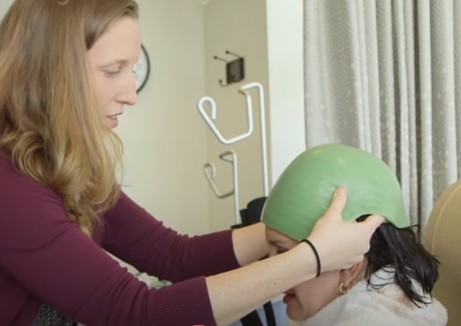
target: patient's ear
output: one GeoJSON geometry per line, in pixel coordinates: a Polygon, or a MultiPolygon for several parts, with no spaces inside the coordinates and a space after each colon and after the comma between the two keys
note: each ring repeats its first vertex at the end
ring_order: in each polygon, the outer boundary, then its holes
{"type": "Polygon", "coordinates": [[[346,286],[350,288],[364,277],[367,265],[367,260],[365,257],[362,261],[354,265],[350,268],[348,269],[344,269],[340,271],[340,282],[344,284],[346,286]]]}

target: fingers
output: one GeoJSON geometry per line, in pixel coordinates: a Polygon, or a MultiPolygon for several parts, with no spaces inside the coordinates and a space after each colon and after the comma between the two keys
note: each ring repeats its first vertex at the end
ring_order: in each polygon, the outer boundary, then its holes
{"type": "Polygon", "coordinates": [[[366,218],[364,222],[371,227],[373,231],[377,229],[381,224],[386,222],[386,219],[383,217],[379,215],[373,214],[375,215],[370,215],[370,216],[366,218]]]}
{"type": "Polygon", "coordinates": [[[342,211],[343,211],[347,201],[347,192],[346,188],[337,188],[332,198],[330,205],[324,215],[331,216],[341,217],[342,215],[342,211]]]}

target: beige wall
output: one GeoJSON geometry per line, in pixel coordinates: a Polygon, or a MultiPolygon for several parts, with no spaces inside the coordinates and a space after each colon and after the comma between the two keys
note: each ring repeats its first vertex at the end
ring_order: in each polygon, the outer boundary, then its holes
{"type": "MultiPolygon", "coordinates": [[[[217,103],[218,118],[216,122],[223,134],[229,138],[244,133],[247,127],[246,122],[244,97],[237,92],[238,88],[250,82],[259,82],[264,86],[265,94],[269,177],[270,185],[275,181],[291,160],[305,148],[304,136],[303,58],[302,21],[303,9],[302,0],[281,1],[277,0],[211,0],[205,7],[206,87],[207,95],[213,97],[217,103]],[[220,87],[218,80],[225,77],[224,63],[212,59],[214,55],[229,59],[234,57],[225,55],[226,49],[245,57],[246,75],[245,80],[227,87],[220,87]]],[[[255,129],[251,138],[232,145],[223,145],[207,129],[208,145],[208,160],[219,163],[217,184],[223,192],[231,188],[232,175],[230,169],[231,164],[219,162],[219,154],[232,148],[238,155],[240,207],[244,208],[249,201],[264,194],[261,166],[261,154],[259,113],[257,109],[254,115],[255,129]]],[[[212,229],[225,228],[232,224],[234,219],[233,197],[219,199],[210,191],[210,221],[212,229]]],[[[257,92],[254,92],[255,105],[257,102],[257,92]]]]}
{"type": "Polygon", "coordinates": [[[2,0],[0,3],[0,18],[2,18],[5,14],[6,12],[13,2],[13,0],[2,0]]]}
{"type": "Polygon", "coordinates": [[[204,93],[204,65],[203,12],[201,0],[139,0],[141,15],[142,38],[151,60],[151,75],[144,89],[139,93],[138,102],[134,108],[127,108],[117,131],[125,143],[125,171],[124,184],[130,185],[124,190],[150,212],[170,226],[182,232],[197,234],[209,231],[207,186],[200,167],[206,159],[206,145],[205,130],[196,111],[196,103],[200,95],[204,93]]]}
{"type": "Polygon", "coordinates": [[[224,145],[218,141],[198,114],[197,103],[202,96],[210,96],[216,100],[218,116],[216,124],[226,139],[241,134],[247,130],[244,97],[236,90],[246,83],[259,82],[264,86],[266,107],[269,177],[272,181],[276,180],[287,164],[304,149],[304,135],[302,37],[302,0],[279,1],[271,0],[212,0],[207,2],[202,0],[140,0],[143,37],[153,59],[154,75],[140,95],[136,117],[123,123],[120,131],[127,145],[127,178],[136,171],[137,186],[127,189],[148,209],[170,225],[180,230],[195,233],[227,228],[235,222],[234,198],[218,199],[206,183],[202,168],[206,162],[215,163],[217,170],[216,184],[222,193],[232,188],[231,164],[219,160],[219,153],[234,149],[238,156],[239,203],[242,209],[252,199],[264,195],[261,168],[261,145],[257,94],[254,90],[254,131],[252,137],[233,145],[224,145]],[[225,63],[212,59],[216,55],[229,60],[236,58],[225,54],[226,49],[245,57],[246,78],[241,82],[223,88],[217,81],[225,78],[225,63]],[[142,132],[143,136],[132,137],[142,132]]]}
{"type": "Polygon", "coordinates": [[[153,60],[153,74],[149,83],[141,93],[136,109],[126,115],[119,131],[125,141],[127,153],[126,183],[135,185],[126,190],[167,224],[187,233],[202,233],[207,231],[227,228],[234,223],[234,198],[218,199],[207,184],[202,169],[206,162],[214,163],[217,168],[216,184],[222,193],[232,188],[231,164],[221,161],[218,154],[232,149],[238,154],[240,208],[246,207],[247,202],[264,194],[261,167],[261,151],[257,92],[253,91],[254,99],[254,132],[251,138],[233,145],[223,145],[215,137],[198,114],[197,103],[202,96],[210,96],[216,100],[218,116],[216,124],[226,139],[241,134],[247,129],[244,97],[237,92],[238,88],[249,82],[259,82],[265,87],[267,134],[271,183],[276,180],[288,163],[304,149],[303,45],[302,34],[302,0],[279,1],[273,0],[192,0],[139,0],[144,42],[153,60]],[[217,81],[225,78],[225,63],[212,59],[216,55],[230,60],[235,58],[225,54],[226,49],[245,57],[246,78],[242,82],[223,87],[217,81]]]}
{"type": "MultiPolygon", "coordinates": [[[[259,82],[267,89],[267,52],[265,0],[235,0],[231,1],[223,0],[211,0],[205,7],[205,33],[206,95],[215,99],[217,106],[217,115],[216,124],[226,138],[232,138],[247,131],[246,105],[244,96],[237,92],[240,87],[251,82],[259,82]],[[225,63],[214,59],[215,54],[227,60],[237,59],[233,56],[225,54],[226,49],[244,57],[245,63],[245,79],[241,82],[224,87],[220,86],[219,79],[225,79],[225,63]]],[[[240,142],[230,145],[225,145],[218,141],[205,124],[208,141],[208,160],[216,164],[217,172],[216,184],[222,193],[232,188],[232,181],[231,164],[219,160],[219,154],[232,149],[237,153],[238,163],[239,199],[241,209],[252,199],[263,195],[260,147],[260,131],[258,103],[258,92],[255,90],[251,92],[254,97],[254,131],[251,137],[240,142]]],[[[227,228],[234,223],[234,196],[219,200],[210,190],[210,224],[213,229],[227,228]]]]}
{"type": "Polygon", "coordinates": [[[275,182],[288,164],[305,149],[304,77],[303,48],[303,0],[291,0],[287,1],[273,0],[267,0],[267,9],[268,61],[269,81],[270,121],[269,126],[271,141],[271,162],[272,166],[271,173],[272,180],[275,182]]]}

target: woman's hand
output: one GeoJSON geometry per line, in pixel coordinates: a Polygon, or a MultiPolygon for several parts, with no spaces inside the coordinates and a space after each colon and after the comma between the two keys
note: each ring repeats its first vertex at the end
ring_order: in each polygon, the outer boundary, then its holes
{"type": "Polygon", "coordinates": [[[343,188],[338,188],[334,193],[331,204],[321,219],[318,220],[308,238],[313,244],[317,250],[320,257],[322,268],[322,272],[342,269],[350,267],[364,258],[364,254],[369,250],[371,237],[375,231],[386,220],[378,215],[372,215],[362,222],[350,222],[342,220],[342,212],[345,206],[347,199],[347,191],[343,188]]]}

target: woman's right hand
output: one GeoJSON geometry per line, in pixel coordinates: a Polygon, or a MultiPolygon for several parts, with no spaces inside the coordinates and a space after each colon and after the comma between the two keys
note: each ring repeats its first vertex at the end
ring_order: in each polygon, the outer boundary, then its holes
{"type": "Polygon", "coordinates": [[[331,204],[322,217],[316,223],[311,233],[308,238],[313,244],[317,250],[320,257],[322,267],[322,271],[328,271],[348,268],[364,259],[364,254],[369,250],[371,237],[375,231],[386,220],[378,215],[372,215],[362,222],[349,222],[342,219],[342,212],[346,204],[347,198],[347,190],[344,188],[338,188],[333,195],[331,204]]]}

